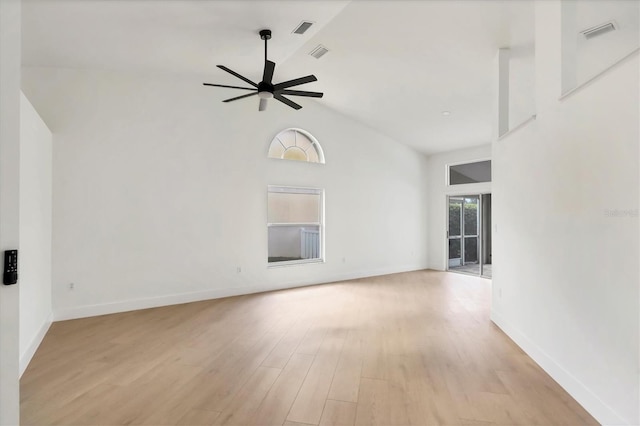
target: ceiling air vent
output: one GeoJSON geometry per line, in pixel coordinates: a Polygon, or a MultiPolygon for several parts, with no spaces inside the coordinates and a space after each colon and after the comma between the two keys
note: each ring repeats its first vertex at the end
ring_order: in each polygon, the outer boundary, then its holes
{"type": "Polygon", "coordinates": [[[614,20],[605,23],[586,29],[580,32],[587,40],[604,34],[616,30],[618,27],[614,20]]]}
{"type": "Polygon", "coordinates": [[[294,29],[293,34],[297,34],[301,35],[305,33],[313,24],[313,22],[307,21],[303,21],[294,29]]]}
{"type": "Polygon", "coordinates": [[[329,51],[327,48],[321,45],[318,45],[317,47],[312,50],[309,54],[317,59],[319,59],[329,51]]]}

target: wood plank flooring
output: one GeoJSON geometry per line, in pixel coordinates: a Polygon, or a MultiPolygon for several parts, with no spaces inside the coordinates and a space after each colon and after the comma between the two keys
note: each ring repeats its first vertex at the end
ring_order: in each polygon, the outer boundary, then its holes
{"type": "Polygon", "coordinates": [[[481,278],[433,271],[420,271],[365,279],[54,323],[21,380],[21,418],[24,425],[118,425],[125,424],[170,425],[590,425],[598,423],[490,321],[490,282],[481,278]]]}

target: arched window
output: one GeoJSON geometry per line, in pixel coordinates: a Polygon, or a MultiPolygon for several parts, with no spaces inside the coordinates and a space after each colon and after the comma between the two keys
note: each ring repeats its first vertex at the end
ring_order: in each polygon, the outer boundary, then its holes
{"type": "Polygon", "coordinates": [[[282,131],[274,138],[270,145],[267,157],[272,158],[325,164],[324,154],[321,147],[317,140],[309,133],[301,129],[294,128],[290,128],[282,131]]]}

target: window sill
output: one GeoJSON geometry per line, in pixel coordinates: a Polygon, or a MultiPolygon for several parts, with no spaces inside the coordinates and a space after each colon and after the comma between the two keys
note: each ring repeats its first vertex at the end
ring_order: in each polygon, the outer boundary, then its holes
{"type": "Polygon", "coordinates": [[[296,266],[310,264],[314,264],[325,263],[324,259],[306,259],[302,260],[285,261],[268,263],[267,268],[269,269],[273,268],[277,268],[291,266],[296,266]]]}

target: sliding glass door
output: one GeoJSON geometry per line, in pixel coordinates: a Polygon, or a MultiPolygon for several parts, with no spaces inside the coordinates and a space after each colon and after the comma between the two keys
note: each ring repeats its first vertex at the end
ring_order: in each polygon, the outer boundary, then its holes
{"type": "Polygon", "coordinates": [[[481,194],[481,212],[480,216],[481,220],[481,256],[480,261],[481,271],[481,275],[488,277],[492,277],[492,224],[491,220],[492,204],[492,199],[491,194],[481,194]]]}
{"type": "Polygon", "coordinates": [[[450,197],[449,202],[449,216],[448,220],[449,224],[448,233],[448,248],[449,254],[448,267],[451,268],[459,267],[463,265],[462,252],[462,231],[463,199],[450,197]]]}
{"type": "Polygon", "coordinates": [[[487,227],[487,221],[483,219],[483,213],[486,214],[487,209],[483,207],[483,200],[490,200],[490,195],[481,195],[449,196],[448,201],[448,230],[447,234],[448,244],[448,269],[452,271],[481,275],[490,275],[490,269],[485,266],[490,263],[490,253],[488,257],[483,251],[490,247],[490,237],[488,247],[486,241],[486,235],[490,233],[490,218],[487,227]]]}

